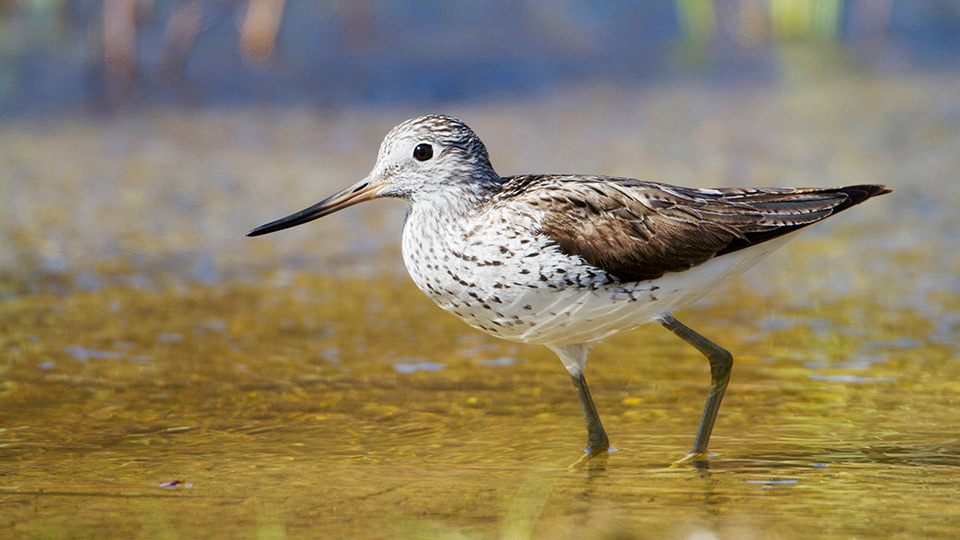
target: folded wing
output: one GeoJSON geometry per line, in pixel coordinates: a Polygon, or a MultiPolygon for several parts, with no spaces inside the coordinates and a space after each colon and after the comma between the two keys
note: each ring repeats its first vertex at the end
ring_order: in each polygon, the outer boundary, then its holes
{"type": "Polygon", "coordinates": [[[640,281],[654,279],[666,273],[685,270],[713,258],[758,244],[817,222],[871,197],[893,191],[881,185],[862,185],[834,188],[739,188],[695,189],[623,178],[548,176],[521,176],[508,179],[499,197],[536,208],[542,215],[541,232],[556,242],[562,252],[579,257],[623,281],[640,281]]]}

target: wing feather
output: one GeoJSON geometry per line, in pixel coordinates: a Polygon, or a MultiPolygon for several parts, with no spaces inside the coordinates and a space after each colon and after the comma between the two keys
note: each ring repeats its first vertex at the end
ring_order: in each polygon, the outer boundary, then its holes
{"type": "Polygon", "coordinates": [[[644,281],[696,266],[712,258],[763,242],[817,222],[871,197],[893,191],[879,185],[864,185],[835,188],[770,188],[758,189],[736,188],[697,189],[623,178],[568,176],[520,176],[507,179],[494,204],[518,203],[532,206],[542,213],[541,232],[554,241],[564,253],[577,256],[623,281],[644,281]]]}

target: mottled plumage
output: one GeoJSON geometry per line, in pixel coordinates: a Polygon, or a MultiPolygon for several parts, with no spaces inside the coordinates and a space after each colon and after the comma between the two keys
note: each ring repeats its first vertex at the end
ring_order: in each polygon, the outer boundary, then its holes
{"type": "Polygon", "coordinates": [[[543,209],[542,232],[556,242],[565,253],[579,256],[623,281],[639,281],[657,278],[668,272],[683,271],[717,256],[755,245],[814,223],[884,191],[883,186],[867,185],[831,188],[694,189],[632,179],[595,176],[535,175],[508,178],[493,203],[516,198],[543,209]]]}
{"type": "Polygon", "coordinates": [[[709,292],[727,278],[742,272],[784,243],[790,234],[874,196],[892,191],[881,185],[862,185],[836,188],[696,189],[631,179],[596,176],[532,175],[501,178],[492,167],[485,147],[473,131],[456,118],[438,115],[409,120],[393,128],[382,143],[374,170],[366,178],[314,206],[251,231],[252,237],[310,221],[364,200],[381,197],[399,198],[410,203],[402,238],[404,263],[417,286],[442,308],[482,331],[512,341],[545,344],[557,353],[571,375],[587,422],[590,454],[606,450],[609,444],[583,377],[587,344],[655,320],[708,356],[711,366],[712,385],[691,456],[702,461],[733,361],[729,353],[675,320],[670,313],[709,292]]]}

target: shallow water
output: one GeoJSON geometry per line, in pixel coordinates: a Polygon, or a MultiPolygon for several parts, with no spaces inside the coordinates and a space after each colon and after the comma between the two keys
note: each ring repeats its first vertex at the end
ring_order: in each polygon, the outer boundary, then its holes
{"type": "Polygon", "coordinates": [[[540,171],[619,174],[690,185],[825,185],[879,181],[898,190],[805,233],[751,272],[676,316],[735,354],[733,377],[714,432],[710,469],[666,468],[691,445],[709,380],[707,362],[659,326],[647,326],[592,348],[587,378],[616,452],[577,466],[586,437],[569,377],[550,351],[486,338],[435,307],[405,278],[398,253],[401,206],[374,202],[295,230],[257,240],[241,237],[251,227],[306,206],[367,173],[382,135],[396,121],[423,111],[338,114],[251,111],[13,124],[0,127],[0,155],[4,163],[0,265],[0,524],[16,538],[851,538],[954,538],[960,525],[958,489],[960,369],[960,188],[955,175],[960,166],[960,80],[918,77],[899,80],[848,79],[798,90],[663,89],[642,98],[617,89],[574,90],[554,102],[454,109],[483,137],[501,174],[540,171]],[[574,102],[577,112],[544,121],[574,102]]]}

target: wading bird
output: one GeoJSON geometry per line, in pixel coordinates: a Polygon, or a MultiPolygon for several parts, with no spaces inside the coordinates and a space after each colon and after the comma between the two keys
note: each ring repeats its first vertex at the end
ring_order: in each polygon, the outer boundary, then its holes
{"type": "Polygon", "coordinates": [[[358,203],[377,198],[402,199],[409,205],[402,235],[404,265],[417,286],[435,303],[477,329],[505,340],[546,345],[558,355],[572,378],[587,424],[589,456],[607,451],[611,447],[583,376],[589,344],[655,320],[708,357],[711,370],[711,384],[692,452],[680,461],[703,461],[732,366],[731,354],[675,319],[671,312],[700,298],[726,280],[748,269],[800,230],[870,198],[893,191],[881,185],[860,185],[832,188],[733,188],[695,189],[625,178],[572,175],[526,175],[501,178],[491,165],[486,148],[476,134],[460,120],[441,114],[403,121],[384,138],[373,171],[363,180],[304,210],[252,230],[248,236],[262,235],[311,221],[358,203]]]}

